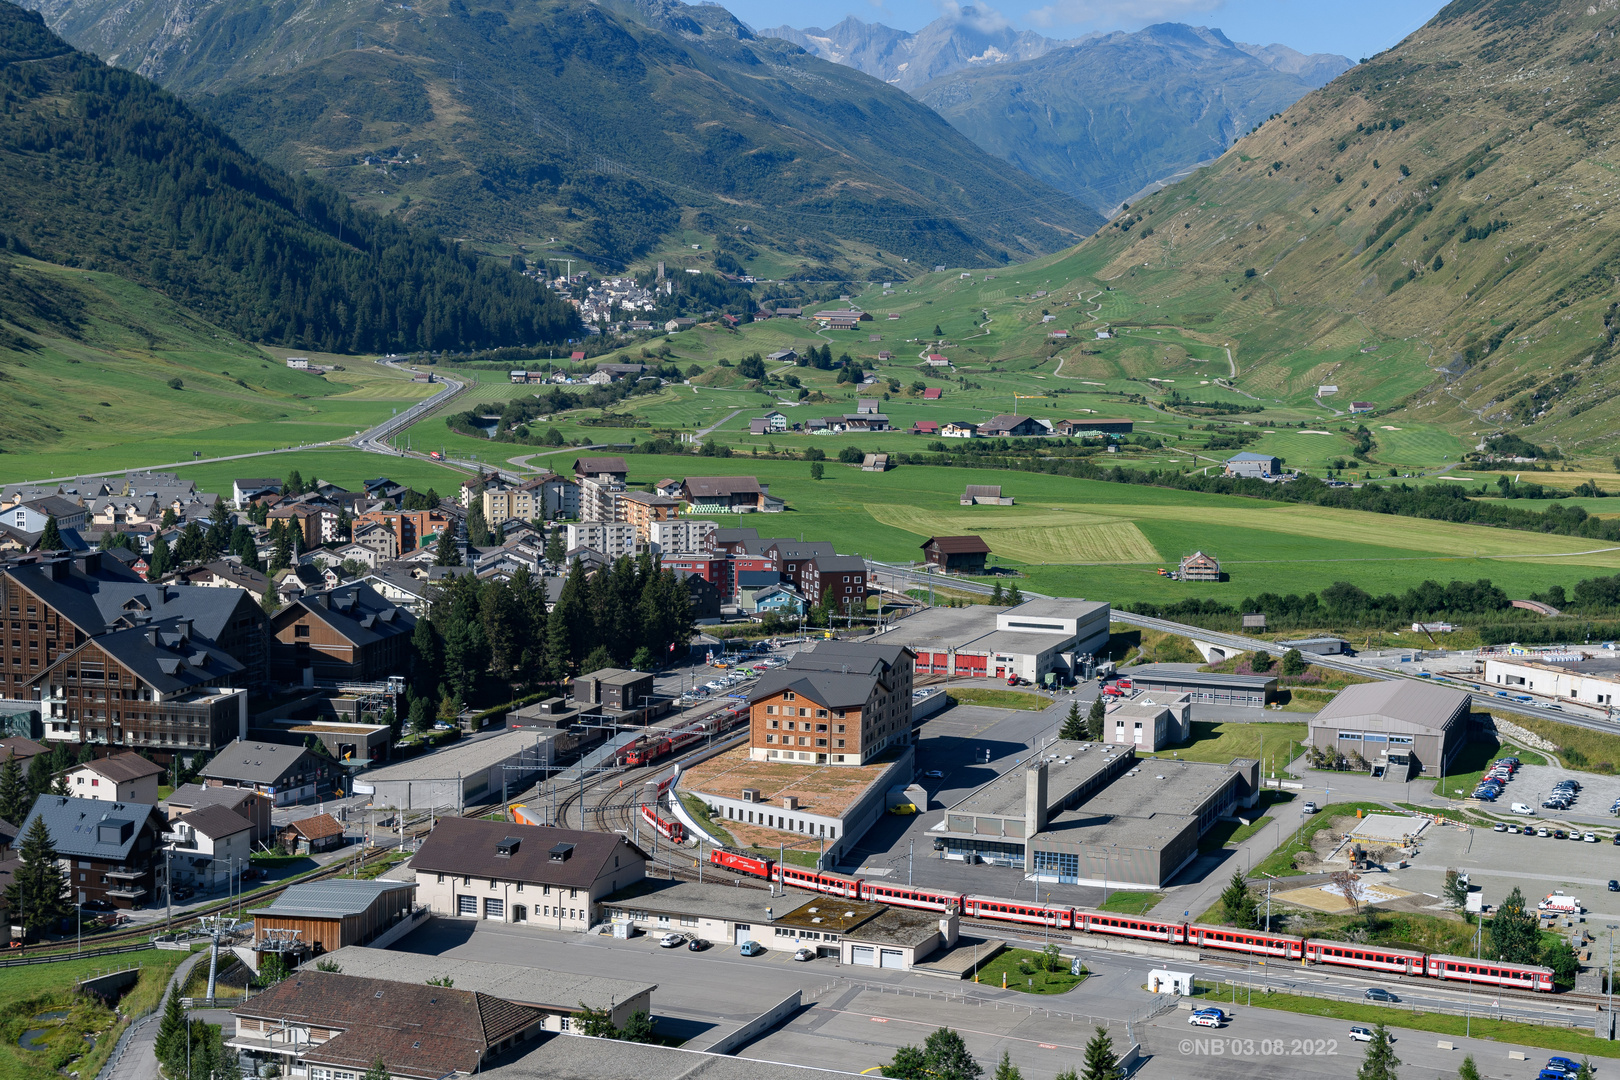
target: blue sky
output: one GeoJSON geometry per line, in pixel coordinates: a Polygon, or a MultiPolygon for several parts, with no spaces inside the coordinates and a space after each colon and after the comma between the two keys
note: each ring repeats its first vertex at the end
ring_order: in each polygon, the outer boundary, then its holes
{"type": "MultiPolygon", "coordinates": [[[[1356,59],[1389,47],[1430,19],[1444,4],[1438,0],[1201,0],[1001,0],[989,7],[1012,25],[1062,39],[1090,31],[1133,30],[1155,22],[1175,21],[1221,28],[1231,39],[1259,44],[1281,43],[1306,52],[1334,52],[1356,59]]],[[[829,27],[849,15],[913,32],[957,6],[950,0],[735,0],[722,0],[725,6],[751,26],[764,27],[780,25],[829,27]]]]}

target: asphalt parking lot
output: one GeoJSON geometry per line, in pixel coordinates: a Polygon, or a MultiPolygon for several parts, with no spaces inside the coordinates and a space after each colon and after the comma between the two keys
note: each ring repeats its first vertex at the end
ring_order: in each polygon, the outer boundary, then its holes
{"type": "Polygon", "coordinates": [[[1587,926],[1620,919],[1620,893],[1610,893],[1605,886],[1610,878],[1620,878],[1620,849],[1612,845],[1613,828],[1599,834],[1602,842],[1594,844],[1474,829],[1430,826],[1426,831],[1414,865],[1370,878],[1375,883],[1387,882],[1405,890],[1428,894],[1437,903],[1448,867],[1468,871],[1472,885],[1481,890],[1484,903],[1497,906],[1516,885],[1531,905],[1557,889],[1574,896],[1587,908],[1587,926]]]}
{"type": "Polygon", "coordinates": [[[1513,802],[1524,802],[1536,809],[1538,816],[1566,820],[1571,817],[1590,820],[1608,820],[1612,826],[1620,826],[1620,820],[1609,813],[1609,808],[1620,796],[1620,776],[1608,776],[1571,770],[1556,766],[1524,765],[1508,783],[1501,797],[1488,807],[1493,811],[1506,812],[1513,802]],[[1576,800],[1568,811],[1544,810],[1540,804],[1551,795],[1554,785],[1565,779],[1573,779],[1582,786],[1576,800]]]}

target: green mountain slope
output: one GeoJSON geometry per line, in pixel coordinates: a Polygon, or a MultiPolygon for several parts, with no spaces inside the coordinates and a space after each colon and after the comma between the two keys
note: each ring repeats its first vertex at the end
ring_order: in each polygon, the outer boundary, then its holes
{"type": "Polygon", "coordinates": [[[906,276],[906,263],[979,264],[1062,249],[1101,223],[1094,211],[1030,178],[1009,171],[907,95],[855,71],[814,58],[786,41],[758,38],[719,7],[652,0],[609,7],[580,0],[429,0],[407,7],[379,0],[332,4],[301,0],[47,0],[36,5],[69,40],[193,99],[250,149],[286,167],[324,176],[364,205],[398,211],[405,220],[490,244],[546,246],[610,267],[706,239],[761,274],[825,277],[828,264],[877,278],[906,276]]]}
{"type": "MultiPolygon", "coordinates": [[[[225,134],[147,80],[68,49],[32,12],[0,2],[0,100],[0,233],[5,247],[55,263],[105,270],[160,289],[179,302],[241,336],[337,351],[436,348],[558,340],[577,327],[577,318],[554,294],[507,269],[460,254],[432,236],[350,206],[335,190],[305,178],[296,179],[241,152],[225,134]]],[[[6,276],[0,320],[43,320],[71,330],[68,311],[49,312],[11,275],[6,276]]]]}
{"type": "Polygon", "coordinates": [[[1615,215],[1620,152],[1614,129],[1620,122],[1620,11],[1612,4],[1537,3],[1532,0],[1457,0],[1402,43],[1306,97],[1195,175],[1138,202],[1077,251],[1093,271],[1081,284],[1105,288],[1100,317],[1122,322],[1176,324],[1216,345],[1231,343],[1242,390],[1305,401],[1323,384],[1341,388],[1323,407],[1342,411],[1357,397],[1385,407],[1404,403],[1411,417],[1443,422],[1466,434],[1527,428],[1530,440],[1578,453],[1611,453],[1617,441],[1614,283],[1620,279],[1620,218],[1615,215]]]}
{"type": "Polygon", "coordinates": [[[930,82],[914,92],[978,145],[1029,173],[1107,212],[1148,185],[1222,153],[1257,122],[1289,106],[1312,89],[1300,76],[1277,70],[1227,39],[1219,30],[1162,23],[1131,34],[1120,33],[1018,62],[974,67],[930,82]]]}

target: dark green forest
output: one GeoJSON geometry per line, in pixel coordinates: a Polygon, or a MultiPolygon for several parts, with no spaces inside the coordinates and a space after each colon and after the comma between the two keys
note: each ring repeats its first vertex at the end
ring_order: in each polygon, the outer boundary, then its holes
{"type": "MultiPolygon", "coordinates": [[[[244,338],[335,352],[459,349],[563,340],[578,331],[578,317],[555,293],[495,262],[478,259],[426,232],[351,206],[342,193],[308,178],[292,176],[245,153],[229,136],[150,81],[71,50],[31,12],[0,2],[0,105],[0,247],[48,261],[109,272],[154,288],[244,338]]],[[[74,313],[9,271],[0,276],[0,317],[28,326],[43,321],[71,334],[74,313]]]]}

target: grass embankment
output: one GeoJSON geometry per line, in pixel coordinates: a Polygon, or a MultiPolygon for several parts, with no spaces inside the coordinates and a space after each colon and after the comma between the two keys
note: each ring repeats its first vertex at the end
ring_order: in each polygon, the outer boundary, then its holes
{"type": "Polygon", "coordinates": [[[1099,906],[1099,910],[1123,914],[1136,915],[1145,914],[1158,904],[1164,897],[1163,892],[1117,891],[1110,894],[1105,902],[1099,906]]]}
{"type": "MultiPolygon", "coordinates": [[[[1333,1019],[1371,1026],[1380,1023],[1393,1027],[1459,1037],[1468,1037],[1537,1047],[1573,1056],[1620,1057],[1620,1042],[1599,1039],[1580,1030],[1492,1019],[1482,1013],[1472,1017],[1423,1012],[1409,1009],[1286,994],[1254,992],[1251,1002],[1245,988],[1237,987],[1237,1004],[1333,1019]]],[[[1232,989],[1201,982],[1196,985],[1207,992],[1212,1003],[1223,999],[1231,1003],[1232,989]]]]}
{"type": "Polygon", "coordinates": [[[1579,727],[1540,717],[1525,717],[1514,714],[1502,719],[1528,730],[1560,747],[1557,755],[1565,765],[1575,769],[1603,774],[1612,774],[1620,768],[1620,735],[1579,727]]]}
{"type": "Polygon", "coordinates": [[[977,982],[1036,995],[1064,994],[1084,981],[1090,974],[1083,969],[1080,976],[1071,975],[1067,959],[1059,971],[1051,972],[1041,968],[1042,953],[1033,950],[1021,949],[1005,949],[980,968],[977,982]]]}
{"type": "Polygon", "coordinates": [[[95,998],[76,992],[77,981],[122,966],[140,964],[141,977],[117,1005],[123,1016],[139,1015],[158,1004],[171,974],[188,953],[153,949],[118,956],[71,960],[9,969],[0,981],[0,1074],[11,1080],[59,1080],[67,1068],[86,1078],[95,1076],[105,1062],[126,1023],[95,998]],[[25,1031],[42,1030],[46,1033],[35,1042],[44,1049],[27,1051],[18,1044],[25,1031]],[[33,1019],[51,1012],[65,1012],[63,1017],[41,1020],[33,1019]]]}
{"type": "Polygon", "coordinates": [[[1334,818],[1345,816],[1353,818],[1358,813],[1389,812],[1389,808],[1378,803],[1360,802],[1346,802],[1323,807],[1318,813],[1306,819],[1294,834],[1270,855],[1255,866],[1250,875],[1258,880],[1264,873],[1279,876],[1297,875],[1305,872],[1294,868],[1294,856],[1299,853],[1312,850],[1311,840],[1320,831],[1329,827],[1334,818]]]}
{"type": "Polygon", "coordinates": [[[1205,853],[1217,850],[1225,846],[1238,844],[1273,823],[1272,808],[1293,801],[1296,796],[1291,791],[1265,790],[1259,796],[1255,806],[1244,814],[1250,818],[1248,825],[1235,818],[1218,820],[1200,840],[1200,851],[1205,853]]]}
{"type": "Polygon", "coordinates": [[[713,818],[707,804],[697,797],[682,792],[679,797],[683,806],[705,830],[729,847],[738,847],[737,843],[730,833],[713,818]]]}
{"type": "Polygon", "coordinates": [[[1053,704],[1054,699],[1043,694],[1003,690],[968,688],[953,688],[947,691],[949,697],[958,704],[1013,710],[1039,711],[1053,704]]]}

